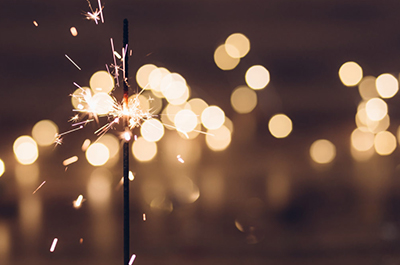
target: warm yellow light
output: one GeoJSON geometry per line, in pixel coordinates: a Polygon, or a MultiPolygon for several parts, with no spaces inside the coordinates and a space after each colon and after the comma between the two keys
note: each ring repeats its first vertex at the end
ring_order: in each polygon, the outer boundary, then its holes
{"type": "Polygon", "coordinates": [[[152,70],[150,74],[148,79],[150,88],[156,92],[161,92],[161,87],[160,87],[162,79],[167,75],[170,74],[169,70],[168,70],[165,68],[159,67],[161,68],[156,68],[152,70]]]}
{"type": "Polygon", "coordinates": [[[240,59],[231,57],[227,52],[225,46],[225,44],[222,44],[215,50],[214,55],[214,61],[215,63],[220,69],[225,70],[231,70],[235,68],[238,64],[240,61],[240,59]]]}
{"type": "Polygon", "coordinates": [[[257,103],[257,96],[255,91],[251,89],[246,86],[241,86],[239,87],[238,87],[232,92],[231,97],[231,104],[234,110],[237,112],[242,114],[249,113],[256,107],[257,103]]]}
{"type": "Polygon", "coordinates": [[[262,89],[266,87],[270,81],[270,76],[269,72],[264,66],[260,65],[254,65],[249,68],[246,72],[245,76],[245,80],[248,86],[253,89],[257,90],[262,89]]]}
{"type": "Polygon", "coordinates": [[[161,81],[160,86],[161,91],[166,99],[170,101],[182,97],[187,89],[188,89],[187,86],[186,81],[180,74],[176,73],[172,73],[164,76],[161,81]]]}
{"type": "Polygon", "coordinates": [[[339,75],[340,79],[345,86],[354,86],[358,84],[361,80],[363,76],[363,72],[362,68],[355,62],[351,61],[345,63],[340,67],[339,71],[339,75]]]}
{"type": "Polygon", "coordinates": [[[250,48],[250,42],[248,38],[244,35],[240,33],[234,33],[229,36],[226,40],[225,44],[225,48],[228,55],[234,58],[241,58],[243,57],[249,52],[250,48]]]}
{"type": "Polygon", "coordinates": [[[79,195],[77,199],[73,201],[73,207],[77,209],[79,209],[81,207],[83,200],[83,195],[79,195]]]}
{"type": "Polygon", "coordinates": [[[229,129],[224,125],[223,125],[217,129],[213,130],[208,130],[205,139],[206,137],[206,143],[209,148],[214,151],[222,151],[226,149],[229,145],[231,141],[231,133],[229,129]]]}
{"type": "Polygon", "coordinates": [[[352,147],[356,149],[358,151],[366,151],[372,148],[374,144],[374,134],[370,132],[365,132],[357,128],[357,129],[354,130],[351,135],[351,141],[352,147]]]}
{"type": "Polygon", "coordinates": [[[382,119],[378,121],[369,121],[368,124],[368,130],[373,133],[375,134],[379,132],[387,130],[390,125],[390,120],[389,115],[384,115],[386,116],[382,119]]]}
{"type": "Polygon", "coordinates": [[[101,166],[103,165],[109,160],[110,156],[110,152],[106,145],[102,143],[93,143],[93,144],[89,146],[85,153],[86,157],[86,158],[91,165],[96,166],[101,166]]]}
{"type": "Polygon", "coordinates": [[[100,92],[107,93],[111,92],[114,87],[114,78],[106,71],[99,71],[95,73],[94,73],[90,79],[89,83],[92,90],[95,94],[100,92]]]}
{"type": "Polygon", "coordinates": [[[88,103],[90,110],[98,115],[105,115],[107,114],[114,109],[114,102],[112,98],[109,94],[102,92],[100,92],[91,97],[89,102],[88,103]]]}
{"type": "Polygon", "coordinates": [[[139,68],[136,74],[136,79],[137,83],[141,88],[146,89],[150,89],[149,78],[150,75],[153,70],[157,69],[157,66],[156,66],[152,64],[145,64],[139,68]]]}
{"type": "Polygon", "coordinates": [[[37,144],[34,139],[33,139],[29,136],[22,136],[18,138],[14,142],[13,146],[13,150],[16,158],[18,162],[24,165],[28,165],[34,163],[38,157],[39,154],[37,144]]]}
{"type": "Polygon", "coordinates": [[[76,89],[72,95],[71,96],[71,103],[73,107],[77,110],[87,109],[88,105],[86,102],[84,102],[83,92],[84,93],[87,95],[92,95],[91,89],[88,87],[82,87],[82,89],[80,88],[76,89]]]}
{"type": "Polygon", "coordinates": [[[140,130],[142,135],[144,139],[150,142],[156,142],[160,140],[163,137],[164,133],[164,127],[162,123],[159,120],[155,119],[149,119],[142,123],[140,130]]]}
{"type": "Polygon", "coordinates": [[[197,122],[197,118],[196,114],[192,111],[188,109],[182,109],[175,115],[174,122],[177,131],[181,132],[186,133],[193,131],[196,127],[198,123],[197,122]]]}
{"type": "Polygon", "coordinates": [[[202,99],[198,98],[194,98],[188,101],[188,102],[192,111],[196,114],[198,122],[199,123],[201,123],[201,115],[204,110],[204,109],[208,107],[208,104],[202,99]]]}
{"type": "Polygon", "coordinates": [[[71,35],[73,36],[77,36],[78,34],[78,32],[76,28],[75,27],[71,27],[70,30],[71,35]]]}
{"type": "Polygon", "coordinates": [[[225,118],[225,114],[223,110],[217,106],[210,106],[206,108],[202,112],[201,116],[201,120],[204,127],[211,130],[215,130],[219,128],[224,124],[225,118]]]}
{"type": "Polygon", "coordinates": [[[181,203],[192,203],[196,201],[199,198],[200,194],[199,189],[195,183],[188,177],[178,177],[173,181],[172,186],[172,192],[173,192],[175,196],[174,197],[181,203]]]}
{"type": "Polygon", "coordinates": [[[187,101],[190,96],[190,87],[188,86],[186,86],[182,89],[184,89],[184,93],[178,98],[173,99],[167,98],[166,98],[168,102],[169,103],[173,105],[181,105],[187,103],[186,101],[187,101]]]}
{"type": "Polygon", "coordinates": [[[386,116],[388,112],[388,108],[386,102],[381,99],[377,98],[373,98],[369,100],[366,103],[365,107],[366,113],[369,119],[373,121],[378,121],[382,119],[386,116]]]}
{"type": "Polygon", "coordinates": [[[292,122],[290,118],[284,114],[275,114],[270,120],[268,125],[270,133],[275,137],[278,138],[284,138],[288,136],[291,133],[292,129],[292,122]]]}
{"type": "Polygon", "coordinates": [[[3,160],[0,159],[0,177],[4,174],[5,170],[5,165],[3,161],[3,160]]]}
{"type": "Polygon", "coordinates": [[[335,158],[336,154],[336,149],[334,145],[329,141],[324,139],[321,139],[316,141],[311,145],[310,150],[310,155],[313,161],[320,164],[324,164],[329,163],[335,158]]]}
{"type": "Polygon", "coordinates": [[[387,74],[382,74],[376,78],[376,87],[377,91],[382,98],[392,98],[397,93],[399,89],[399,85],[398,81],[393,75],[386,73],[387,74]]]}
{"type": "Polygon", "coordinates": [[[143,137],[138,137],[136,141],[133,142],[132,148],[132,152],[135,158],[140,161],[145,162],[149,161],[153,159],[157,153],[157,146],[155,142],[150,142],[146,141],[143,137]]]}
{"type": "Polygon", "coordinates": [[[32,137],[34,138],[38,145],[43,146],[47,146],[53,144],[57,134],[58,134],[58,127],[55,123],[50,120],[41,120],[35,124],[32,130],[32,137]]]}
{"type": "Polygon", "coordinates": [[[384,132],[380,132],[377,134],[375,136],[374,144],[375,150],[379,155],[384,156],[390,155],[396,148],[396,140],[395,136],[391,133],[387,131],[382,131],[384,132]]]}
{"type": "Polygon", "coordinates": [[[99,207],[104,207],[104,204],[109,200],[111,193],[111,189],[112,175],[109,171],[104,168],[98,168],[93,171],[91,175],[87,186],[88,202],[92,203],[99,207]]]}
{"type": "Polygon", "coordinates": [[[116,136],[112,134],[108,133],[98,139],[97,142],[100,143],[104,144],[108,149],[109,151],[110,158],[114,158],[119,152],[120,148],[120,142],[116,136]]]}
{"type": "Polygon", "coordinates": [[[361,81],[358,86],[360,95],[364,100],[367,100],[376,97],[380,96],[379,95],[376,88],[375,81],[376,83],[376,78],[372,76],[365,76],[361,81]]]}

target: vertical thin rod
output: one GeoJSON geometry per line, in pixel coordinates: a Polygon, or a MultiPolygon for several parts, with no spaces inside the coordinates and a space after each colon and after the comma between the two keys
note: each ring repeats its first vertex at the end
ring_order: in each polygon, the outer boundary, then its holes
{"type": "MultiPolygon", "coordinates": [[[[126,141],[123,146],[123,208],[124,218],[123,224],[124,246],[124,265],[128,265],[129,261],[130,247],[130,240],[129,213],[129,152],[129,141],[126,141]]],[[[124,75],[123,85],[124,93],[124,102],[127,107],[129,93],[128,92],[127,78],[128,76],[128,56],[125,56],[123,63],[124,75]]],[[[124,18],[123,25],[123,48],[127,47],[129,41],[128,30],[128,20],[124,18]]],[[[129,122],[125,118],[124,125],[126,128],[129,122]]]]}

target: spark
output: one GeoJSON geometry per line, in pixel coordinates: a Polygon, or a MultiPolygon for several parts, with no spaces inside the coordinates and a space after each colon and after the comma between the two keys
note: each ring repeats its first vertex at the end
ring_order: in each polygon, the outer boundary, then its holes
{"type": "Polygon", "coordinates": [[[131,257],[131,258],[128,264],[131,265],[132,265],[135,260],[136,256],[134,253],[131,257]]]}
{"type": "Polygon", "coordinates": [[[120,54],[116,51],[114,51],[115,56],[119,59],[121,59],[122,58],[120,54]]]}
{"type": "Polygon", "coordinates": [[[58,241],[58,238],[54,238],[54,239],[50,248],[50,252],[54,252],[55,249],[58,241]]]}
{"type": "Polygon", "coordinates": [[[97,25],[99,20],[100,20],[99,16],[100,14],[102,23],[104,23],[104,19],[103,16],[102,11],[104,8],[105,7],[101,6],[100,0],[98,0],[99,5],[99,9],[95,8],[97,9],[94,11],[91,5],[89,0],[87,0],[89,7],[91,11],[92,12],[86,12],[88,13],[84,14],[87,20],[94,20],[97,25]]]}
{"type": "Polygon", "coordinates": [[[180,163],[184,163],[185,162],[181,157],[181,155],[177,155],[177,158],[180,163]]]}
{"type": "Polygon", "coordinates": [[[33,23],[37,28],[39,26],[37,22],[35,21],[33,21],[33,23]]]}
{"type": "MultiPolygon", "coordinates": [[[[66,134],[71,133],[75,131],[79,130],[83,128],[83,126],[80,126],[80,127],[73,129],[70,130],[63,133],[57,135],[56,138],[60,138],[60,136],[62,136],[66,134]]],[[[56,140],[57,142],[57,139],[56,140]]]]}
{"type": "Polygon", "coordinates": [[[43,181],[38,187],[35,191],[34,190],[32,194],[35,194],[46,182],[47,181],[43,181]]]}
{"type": "Polygon", "coordinates": [[[133,181],[134,179],[134,175],[132,171],[129,171],[129,176],[128,177],[130,181],[133,181]]]}
{"type": "Polygon", "coordinates": [[[146,221],[146,215],[147,214],[143,213],[143,221],[146,221]]]}
{"type": "Polygon", "coordinates": [[[118,79],[119,75],[118,70],[119,70],[119,66],[117,66],[116,58],[115,53],[114,45],[113,40],[114,39],[110,38],[111,45],[113,57],[114,64],[110,66],[114,67],[115,73],[114,78],[115,78],[117,82],[117,86],[119,87],[119,77],[118,79]]]}
{"type": "Polygon", "coordinates": [[[73,204],[74,208],[79,209],[81,207],[83,200],[83,195],[79,195],[77,199],[73,201],[73,204]]]}
{"type": "Polygon", "coordinates": [[[81,70],[81,68],[69,57],[66,53],[65,56],[77,69],[81,70]]]}
{"type": "Polygon", "coordinates": [[[83,238],[80,238],[80,241],[79,241],[81,245],[83,242],[83,238]]]}
{"type": "Polygon", "coordinates": [[[89,139],[86,139],[83,143],[81,149],[83,152],[87,150],[86,149],[90,146],[91,142],[89,139]]]}
{"type": "Polygon", "coordinates": [[[102,10],[103,10],[104,7],[102,7],[100,0],[98,0],[98,4],[100,12],[101,19],[102,23],[104,23],[104,19],[102,10]]]}
{"type": "Polygon", "coordinates": [[[76,156],[72,156],[74,157],[71,157],[67,159],[64,160],[63,163],[64,166],[67,166],[78,161],[78,157],[76,156]]]}

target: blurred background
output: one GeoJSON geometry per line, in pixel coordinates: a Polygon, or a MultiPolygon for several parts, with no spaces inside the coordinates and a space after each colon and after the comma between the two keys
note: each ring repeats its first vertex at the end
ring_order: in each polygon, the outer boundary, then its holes
{"type": "Polygon", "coordinates": [[[131,210],[131,252],[137,256],[134,264],[352,264],[400,264],[399,153],[398,149],[400,117],[398,82],[400,70],[399,1],[356,0],[352,1],[236,0],[192,1],[172,0],[102,1],[104,24],[101,20],[98,1],[75,0],[65,1],[1,1],[0,81],[1,86],[0,111],[0,264],[122,264],[122,128],[118,123],[100,137],[96,130],[114,121],[109,116],[96,119],[87,110],[97,104],[92,111],[101,114],[110,113],[110,94],[120,103],[123,89],[114,82],[115,64],[121,65],[123,18],[129,19],[129,82],[131,94],[144,89],[138,100],[142,110],[151,112],[155,116],[132,130],[130,166],[131,210]]]}

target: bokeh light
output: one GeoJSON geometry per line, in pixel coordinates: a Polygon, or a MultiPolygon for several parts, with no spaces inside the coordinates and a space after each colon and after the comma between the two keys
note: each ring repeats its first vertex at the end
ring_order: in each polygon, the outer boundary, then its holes
{"type": "Polygon", "coordinates": [[[199,188],[197,186],[189,177],[175,177],[177,178],[173,179],[172,185],[172,189],[176,199],[181,203],[192,203],[196,201],[199,198],[200,194],[199,188]]]}
{"type": "Polygon", "coordinates": [[[91,89],[88,87],[83,87],[75,90],[73,94],[71,96],[71,103],[74,108],[78,110],[80,110],[88,108],[88,105],[85,101],[84,103],[84,98],[82,94],[84,93],[87,95],[92,95],[91,89]]]}
{"type": "MultiPolygon", "coordinates": [[[[168,69],[161,67],[160,68],[156,68],[152,70],[149,76],[149,84],[151,89],[155,92],[161,92],[161,88],[160,86],[163,78],[170,73],[168,69]]],[[[155,94],[156,96],[160,94],[155,94]]],[[[162,93],[161,94],[161,96],[163,96],[162,93]]]]}
{"type": "Polygon", "coordinates": [[[0,177],[4,174],[5,170],[5,165],[2,159],[0,159],[0,177]]]}
{"type": "Polygon", "coordinates": [[[274,137],[279,138],[284,138],[288,136],[291,133],[292,129],[292,122],[290,118],[284,114],[275,114],[270,120],[268,124],[268,127],[270,132],[274,137]]]}
{"type": "Polygon", "coordinates": [[[225,48],[228,55],[234,58],[241,58],[245,56],[246,56],[250,49],[250,42],[249,40],[244,34],[240,33],[235,33],[233,34],[232,34],[226,39],[225,44],[225,48]]]}
{"type": "Polygon", "coordinates": [[[16,158],[18,162],[24,165],[28,165],[34,163],[38,157],[39,155],[37,144],[34,139],[29,136],[20,136],[20,137],[16,139],[13,145],[13,150],[16,158]]]}
{"type": "Polygon", "coordinates": [[[142,137],[138,137],[133,143],[132,148],[132,152],[135,158],[141,162],[145,162],[149,161],[153,159],[157,153],[157,146],[155,142],[151,142],[147,141],[142,137]]]}
{"type": "Polygon", "coordinates": [[[384,156],[390,155],[396,148],[397,143],[396,138],[392,133],[387,131],[383,131],[375,135],[374,144],[375,150],[379,155],[384,156]]]}
{"type": "Polygon", "coordinates": [[[340,67],[339,72],[339,77],[342,82],[345,86],[354,86],[358,84],[361,80],[363,76],[363,71],[361,67],[356,62],[350,61],[345,63],[340,67]]]}
{"type": "Polygon", "coordinates": [[[225,45],[226,44],[222,44],[215,50],[214,55],[214,59],[215,63],[220,69],[225,70],[231,70],[233,69],[239,64],[240,60],[239,58],[234,58],[229,55],[226,50],[225,45]]]}
{"type": "Polygon", "coordinates": [[[177,131],[183,132],[186,133],[193,131],[196,127],[198,123],[197,122],[197,118],[196,114],[192,111],[188,109],[182,109],[175,115],[174,122],[177,131]]]}
{"type": "Polygon", "coordinates": [[[378,121],[382,119],[386,116],[388,112],[388,108],[386,102],[381,99],[377,98],[373,98],[369,100],[366,103],[365,107],[366,113],[369,119],[373,121],[378,121]]]}
{"type": "Polygon", "coordinates": [[[382,98],[389,98],[393,97],[397,93],[399,89],[399,85],[398,81],[393,75],[386,73],[387,74],[382,74],[376,78],[376,87],[377,91],[382,98]]]}
{"type": "Polygon", "coordinates": [[[351,135],[351,141],[352,147],[356,149],[358,151],[366,151],[370,149],[374,146],[374,134],[370,132],[365,132],[357,128],[357,129],[354,130],[351,135]]]}
{"type": "Polygon", "coordinates": [[[239,87],[238,87],[232,92],[231,97],[231,104],[234,110],[237,112],[242,114],[249,113],[256,107],[257,103],[257,95],[255,91],[251,89],[246,86],[241,86],[239,87]]]}
{"type": "Polygon", "coordinates": [[[225,120],[225,114],[223,110],[220,107],[216,106],[210,106],[206,108],[202,112],[201,116],[201,120],[204,127],[210,130],[215,130],[219,128],[224,124],[225,120]]]}
{"type": "Polygon", "coordinates": [[[172,101],[179,98],[183,96],[188,88],[187,87],[186,80],[179,74],[175,73],[171,73],[164,76],[161,81],[160,86],[161,91],[164,96],[168,101],[172,101]]]}
{"type": "Polygon", "coordinates": [[[120,149],[120,141],[114,134],[108,133],[99,138],[99,139],[95,142],[104,144],[108,149],[109,151],[110,158],[114,158],[118,153],[120,149]]]}
{"type": "Polygon", "coordinates": [[[379,97],[379,95],[376,88],[376,78],[373,76],[365,76],[361,81],[358,86],[360,96],[364,99],[362,100],[367,100],[375,97],[379,97]]]}
{"type": "Polygon", "coordinates": [[[223,125],[217,129],[213,130],[208,130],[205,139],[206,139],[206,143],[209,148],[214,151],[222,151],[226,149],[229,145],[231,142],[231,133],[229,129],[224,125],[223,125]]]}
{"type": "Polygon", "coordinates": [[[260,65],[254,65],[249,68],[246,72],[245,76],[245,80],[248,86],[253,89],[257,90],[262,89],[266,87],[270,81],[270,76],[269,72],[264,66],[260,65]]]}
{"type": "Polygon", "coordinates": [[[150,119],[145,121],[144,121],[140,129],[141,134],[145,140],[149,141],[150,142],[156,142],[160,140],[163,137],[164,133],[164,127],[162,123],[159,120],[155,119],[150,119]]]}
{"type": "Polygon", "coordinates": [[[95,166],[101,166],[103,165],[109,160],[110,156],[110,152],[106,145],[102,143],[92,143],[88,148],[85,153],[87,161],[92,165],[95,166]]]}
{"type": "Polygon", "coordinates": [[[208,107],[208,105],[203,99],[199,98],[193,98],[188,101],[188,103],[190,106],[191,110],[195,113],[197,117],[198,123],[201,123],[201,115],[204,110],[204,109],[208,107]]]}
{"type": "Polygon", "coordinates": [[[146,89],[150,89],[149,81],[149,77],[152,71],[158,68],[156,66],[152,64],[145,64],[139,68],[136,74],[136,79],[137,83],[141,88],[146,89]]]}
{"type": "Polygon", "coordinates": [[[106,71],[99,71],[95,73],[94,73],[90,79],[89,84],[92,90],[95,94],[100,92],[107,93],[111,92],[114,87],[114,78],[106,71]]]}
{"type": "Polygon", "coordinates": [[[113,110],[114,106],[114,102],[112,98],[109,94],[102,92],[98,92],[100,93],[96,93],[93,97],[91,97],[88,103],[90,110],[91,111],[98,114],[99,115],[106,115],[111,111],[113,110]]]}
{"type": "Polygon", "coordinates": [[[99,207],[104,207],[104,204],[106,204],[110,197],[111,193],[111,189],[112,175],[108,169],[102,168],[97,168],[91,173],[87,187],[88,201],[99,207]]]}
{"type": "Polygon", "coordinates": [[[336,155],[336,149],[334,145],[329,141],[325,139],[320,139],[318,140],[317,140],[311,145],[310,150],[310,155],[313,161],[320,164],[326,164],[332,162],[336,155]]]}
{"type": "Polygon", "coordinates": [[[32,136],[35,140],[39,146],[48,146],[54,143],[55,138],[58,133],[58,127],[55,123],[50,120],[41,120],[35,124],[32,130],[32,136]]]}

